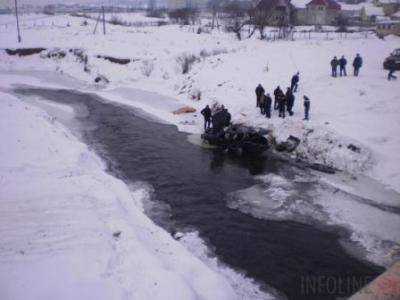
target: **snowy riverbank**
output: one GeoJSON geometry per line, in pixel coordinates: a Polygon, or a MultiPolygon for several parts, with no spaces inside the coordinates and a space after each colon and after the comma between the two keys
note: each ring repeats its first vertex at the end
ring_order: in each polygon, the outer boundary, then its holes
{"type": "MultiPolygon", "coordinates": [[[[71,121],[74,113],[70,107],[48,103],[46,107],[57,114],[58,118],[51,117],[43,110],[11,95],[0,92],[0,132],[2,139],[0,150],[1,213],[0,230],[3,237],[0,243],[0,299],[26,299],[27,293],[31,299],[83,299],[230,299],[252,297],[266,298],[251,281],[210,260],[209,267],[196,258],[166,232],[153,224],[143,212],[141,201],[148,196],[147,188],[138,186],[131,190],[121,181],[106,173],[103,162],[58,121],[71,121]]],[[[194,238],[191,243],[199,243],[194,238]]]]}
{"type": "MultiPolygon", "coordinates": [[[[67,54],[62,58],[49,58],[38,54],[25,57],[10,56],[0,49],[1,134],[7,141],[0,146],[1,162],[1,197],[5,200],[0,208],[5,218],[0,221],[0,230],[6,236],[0,244],[0,257],[2,268],[0,275],[0,289],[22,299],[28,290],[34,295],[60,298],[59,292],[72,297],[87,293],[104,299],[117,298],[184,298],[231,299],[237,295],[255,297],[259,288],[230,269],[222,270],[214,259],[207,258],[201,250],[198,254],[203,264],[161,229],[155,226],[142,212],[141,201],[147,194],[146,188],[132,190],[105,172],[103,163],[55,119],[40,109],[7,94],[14,83],[45,87],[67,87],[98,94],[109,100],[134,106],[177,126],[184,132],[201,133],[203,120],[199,113],[176,116],[171,111],[186,105],[199,109],[217,100],[231,111],[234,121],[273,129],[279,140],[291,134],[303,138],[296,154],[309,160],[326,163],[354,174],[363,173],[400,192],[400,160],[399,83],[386,81],[382,65],[383,58],[400,43],[398,37],[382,41],[370,35],[367,39],[356,37],[340,40],[310,40],[267,42],[256,40],[235,41],[234,36],[219,32],[198,35],[190,28],[175,26],[132,28],[109,26],[107,36],[92,34],[94,24],[90,19],[88,28],[81,26],[82,19],[68,16],[56,16],[34,24],[27,22],[23,28],[23,41],[21,45],[15,42],[15,27],[0,27],[1,47],[58,47],[67,54]],[[274,115],[271,121],[261,116],[255,106],[254,88],[260,81],[270,94],[278,84],[285,89],[292,74],[299,70],[301,74],[300,90],[296,97],[294,117],[283,120],[274,115]],[[329,75],[329,61],[333,55],[346,55],[349,61],[356,52],[361,52],[365,62],[359,78],[352,77],[332,79],[329,75]],[[301,96],[307,94],[312,100],[311,122],[303,122],[301,96]],[[182,74],[179,59],[190,54],[196,55],[196,60],[187,74],[182,74]],[[129,65],[117,65],[96,56],[100,54],[133,59],[129,65]],[[73,48],[82,48],[88,59],[89,72],[85,72],[83,63],[68,51],[73,48]],[[99,74],[111,80],[109,84],[93,84],[99,74]],[[191,95],[201,91],[201,101],[191,101],[191,95]],[[360,147],[360,152],[348,149],[349,143],[360,147]],[[55,263],[57,274],[51,271],[55,263]]],[[[355,205],[340,194],[339,198],[315,200],[324,210],[333,211],[329,223],[343,225],[362,235],[358,240],[377,238],[379,246],[387,240],[399,243],[395,227],[387,235],[381,234],[385,228],[380,220],[390,221],[385,214],[372,215],[369,209],[354,215],[352,211],[360,211],[365,205],[355,205]]],[[[184,237],[183,242],[191,251],[204,246],[194,233],[184,237]]],[[[70,119],[73,112],[67,107],[48,104],[63,118],[70,119]]],[[[372,200],[396,207],[400,206],[395,195],[393,202],[385,203],[378,194],[372,200]]],[[[361,183],[349,189],[355,195],[363,187],[361,183]]],[[[393,228],[398,223],[398,215],[391,214],[393,228]]],[[[333,186],[345,190],[341,183],[328,183],[333,186]]],[[[378,262],[386,252],[370,251],[379,254],[378,262]]]]}
{"type": "Polygon", "coordinates": [[[49,71],[71,76],[85,82],[84,89],[95,90],[110,99],[132,104],[175,124],[183,131],[201,133],[202,119],[199,113],[181,116],[173,116],[172,109],[188,105],[199,109],[216,101],[228,107],[235,121],[273,129],[278,138],[284,139],[291,134],[302,138],[303,142],[296,154],[310,160],[329,164],[352,173],[364,173],[378,179],[396,190],[400,191],[400,173],[397,167],[400,163],[400,139],[396,133],[400,130],[399,114],[400,104],[397,100],[400,90],[398,82],[387,82],[382,65],[383,58],[399,45],[399,38],[391,37],[383,41],[369,34],[367,38],[349,34],[345,40],[333,35],[328,41],[322,37],[309,40],[266,42],[253,39],[239,42],[231,35],[216,31],[211,34],[196,34],[194,28],[171,26],[134,28],[109,25],[107,36],[92,34],[93,25],[90,19],[88,27],[81,26],[82,19],[69,16],[56,16],[41,22],[42,26],[27,21],[24,28],[24,39],[22,44],[16,44],[12,26],[0,29],[1,47],[57,47],[66,52],[65,58],[42,58],[38,55],[23,57],[8,56],[4,51],[0,53],[1,71],[49,71]],[[263,118],[255,107],[254,87],[261,82],[270,94],[278,84],[285,90],[292,74],[301,71],[300,90],[296,95],[294,117],[280,120],[275,113],[271,121],[263,118]],[[349,61],[349,76],[351,72],[351,60],[357,51],[362,54],[364,62],[360,77],[334,78],[329,77],[329,62],[333,55],[345,55],[349,61]],[[159,102],[154,96],[150,101],[134,102],[130,88],[135,88],[170,97],[170,101],[159,102]],[[303,122],[302,94],[311,97],[311,122],[303,122]],[[118,65],[97,57],[99,55],[106,55],[134,59],[129,65],[118,65]],[[67,51],[72,48],[81,48],[88,57],[87,73],[78,58],[67,51]],[[195,61],[187,74],[182,74],[180,61],[187,55],[195,55],[195,61]],[[111,81],[108,85],[94,87],[94,78],[102,74],[111,81]],[[360,154],[347,148],[350,143],[362,148],[360,154]],[[202,99],[198,102],[189,99],[200,90],[202,99]]]}

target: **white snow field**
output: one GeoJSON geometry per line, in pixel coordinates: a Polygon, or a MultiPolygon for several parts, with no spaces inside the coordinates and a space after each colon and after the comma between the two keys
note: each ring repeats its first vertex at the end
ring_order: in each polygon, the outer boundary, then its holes
{"type": "MultiPolygon", "coordinates": [[[[67,51],[67,56],[62,59],[33,55],[21,58],[0,53],[0,71],[55,71],[87,82],[86,89],[93,89],[93,79],[100,74],[111,80],[109,85],[96,87],[110,98],[127,103],[131,102],[129,87],[136,88],[171,97],[171,103],[152,102],[144,103],[131,103],[178,125],[181,130],[199,133],[203,127],[200,113],[175,117],[170,107],[192,106],[199,109],[215,101],[225,105],[233,115],[233,121],[273,128],[278,138],[285,139],[290,133],[305,140],[296,153],[311,160],[327,163],[350,172],[365,172],[391,187],[400,190],[400,137],[396,133],[400,131],[399,104],[400,85],[396,82],[388,82],[382,66],[383,59],[395,48],[400,47],[400,38],[392,37],[381,40],[373,36],[356,33],[342,36],[333,33],[327,37],[324,33],[311,39],[303,38],[299,40],[268,42],[255,39],[239,41],[232,35],[215,30],[212,34],[196,34],[196,28],[173,25],[157,27],[128,27],[107,25],[107,35],[93,34],[94,21],[89,19],[89,26],[81,26],[84,19],[60,15],[37,21],[25,21],[22,31],[23,43],[17,44],[15,26],[0,26],[0,47],[58,47],[67,51]],[[296,71],[300,71],[300,91],[296,94],[295,116],[281,121],[275,114],[270,121],[261,116],[255,106],[254,87],[261,82],[270,94],[278,84],[285,90],[296,71]],[[329,62],[334,55],[347,57],[349,77],[344,78],[331,78],[329,62]],[[89,73],[83,71],[84,67],[67,49],[82,48],[88,55],[89,73]],[[358,51],[364,59],[364,65],[358,78],[352,77],[351,62],[358,51]],[[311,122],[302,122],[302,97],[305,93],[311,100],[311,122]],[[109,55],[121,58],[130,58],[135,60],[127,65],[118,65],[97,57],[97,55],[109,55]],[[196,60],[187,74],[182,74],[180,59],[194,54],[196,60]],[[346,148],[350,142],[361,147],[361,153],[356,153],[346,148]],[[201,101],[193,101],[191,96],[201,91],[201,101]]],[[[129,20],[134,21],[134,15],[129,20]]]]}
{"type": "MultiPolygon", "coordinates": [[[[235,121],[272,129],[279,140],[292,134],[303,140],[295,155],[314,161],[329,164],[352,174],[361,174],[371,177],[384,185],[386,196],[400,191],[400,86],[398,81],[388,82],[382,66],[383,59],[400,44],[399,37],[389,37],[383,40],[365,34],[314,34],[312,39],[302,38],[295,41],[260,41],[255,38],[239,41],[232,35],[216,30],[210,34],[196,34],[196,28],[173,25],[157,27],[127,27],[107,25],[107,35],[93,34],[94,20],[89,20],[89,26],[81,26],[84,19],[60,15],[36,20],[26,20],[22,27],[23,43],[17,44],[15,25],[0,25],[0,91],[9,91],[12,83],[42,86],[66,86],[97,93],[107,99],[135,106],[163,120],[177,125],[179,130],[200,134],[203,126],[201,114],[173,115],[172,110],[188,105],[198,109],[215,102],[226,105],[235,121]],[[294,117],[281,120],[275,112],[271,121],[261,116],[255,104],[255,87],[260,82],[270,94],[278,84],[285,90],[293,74],[300,70],[300,88],[296,96],[294,117]],[[33,47],[58,48],[66,52],[65,58],[48,58],[45,53],[22,57],[7,55],[2,48],[33,47]],[[329,62],[334,55],[348,58],[348,78],[331,78],[329,62]],[[358,78],[352,77],[351,62],[356,53],[363,55],[364,63],[358,78]],[[303,121],[302,95],[311,98],[311,122],[303,121]],[[105,55],[134,59],[129,65],[117,65],[96,56],[105,55]],[[77,58],[68,51],[72,48],[81,48],[88,57],[87,72],[77,58]],[[182,74],[181,60],[192,55],[196,57],[188,73],[182,74]],[[110,79],[110,84],[93,84],[99,74],[110,79]],[[349,143],[360,147],[360,153],[348,150],[349,143]],[[200,90],[201,101],[191,100],[200,90]]],[[[0,232],[4,237],[0,244],[0,291],[4,290],[22,300],[27,288],[41,299],[53,298],[56,292],[98,295],[95,299],[125,298],[186,298],[229,299],[237,295],[254,299],[257,288],[241,276],[226,268],[222,271],[218,264],[201,253],[196,253],[203,263],[193,257],[177,242],[147,219],[140,208],[141,197],[146,197],[146,189],[131,191],[121,182],[106,174],[102,163],[68,131],[38,108],[2,93],[0,129],[7,142],[0,146],[1,187],[1,205],[0,232]],[[119,239],[112,236],[115,231],[123,231],[119,239]]],[[[376,237],[380,240],[371,244],[373,260],[382,264],[381,249],[372,250],[386,240],[399,243],[396,227],[399,223],[398,215],[370,214],[369,207],[355,202],[346,195],[337,194],[328,201],[317,193],[311,205],[323,206],[323,222],[349,226],[359,241],[376,237]]],[[[252,187],[250,191],[257,208],[275,209],[292,196],[291,184],[284,178],[268,178],[272,189],[265,191],[252,187]],[[266,194],[274,201],[261,203],[266,194]]],[[[351,181],[326,178],[326,185],[342,184],[341,190],[371,196],[374,191],[362,191],[368,181],[358,184],[351,181]]],[[[400,205],[397,196],[387,198],[378,193],[373,196],[373,201],[395,207],[400,205]]],[[[191,253],[196,249],[191,240],[202,246],[194,232],[181,240],[191,253]]],[[[296,213],[307,217],[313,210],[307,212],[309,202],[294,208],[296,213]]],[[[67,107],[57,106],[57,112],[72,113],[67,107]]],[[[10,17],[0,16],[0,23],[9,22],[10,17]]],[[[266,217],[260,209],[255,215],[266,217]]]]}
{"type": "MultiPolygon", "coordinates": [[[[175,240],[166,232],[152,223],[144,214],[140,201],[149,195],[145,187],[131,190],[121,181],[107,174],[103,162],[54,118],[41,109],[4,92],[0,92],[0,133],[2,140],[0,147],[0,232],[2,237],[0,243],[0,299],[8,300],[27,299],[225,299],[239,299],[248,298],[268,299],[251,280],[213,262],[209,267],[196,258],[180,243],[175,240]]],[[[72,119],[74,113],[70,107],[52,103],[48,103],[62,120],[72,119]]]]}

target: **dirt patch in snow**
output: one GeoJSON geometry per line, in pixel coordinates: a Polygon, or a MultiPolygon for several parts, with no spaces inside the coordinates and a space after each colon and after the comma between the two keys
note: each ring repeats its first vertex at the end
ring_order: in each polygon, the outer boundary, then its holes
{"type": "Polygon", "coordinates": [[[27,56],[41,53],[43,51],[47,49],[45,48],[26,48],[8,49],[9,48],[5,49],[5,50],[8,55],[12,55],[12,56],[16,55],[21,56],[27,56]]]}
{"type": "Polygon", "coordinates": [[[117,58],[109,56],[107,56],[97,55],[97,58],[102,58],[102,59],[110,61],[110,62],[119,64],[124,65],[129,64],[132,60],[133,59],[123,58],[117,58]]]}

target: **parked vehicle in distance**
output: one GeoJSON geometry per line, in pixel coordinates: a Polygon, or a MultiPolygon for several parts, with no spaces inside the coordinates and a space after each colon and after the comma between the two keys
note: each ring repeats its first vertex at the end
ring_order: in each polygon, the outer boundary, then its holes
{"type": "Polygon", "coordinates": [[[386,57],[383,63],[383,67],[385,70],[389,70],[389,68],[390,64],[394,61],[396,68],[397,71],[400,70],[400,48],[397,48],[399,49],[395,49],[387,58],[386,57]]]}

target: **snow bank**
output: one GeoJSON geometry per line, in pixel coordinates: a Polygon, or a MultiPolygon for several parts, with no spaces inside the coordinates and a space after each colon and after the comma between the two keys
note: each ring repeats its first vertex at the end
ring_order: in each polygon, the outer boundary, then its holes
{"type": "MultiPolygon", "coordinates": [[[[142,186],[130,191],[124,183],[107,174],[103,163],[56,120],[42,110],[5,93],[0,91],[0,133],[2,140],[0,147],[0,232],[2,236],[0,243],[0,299],[7,299],[40,299],[230,299],[238,298],[234,289],[224,276],[206,266],[163,230],[155,225],[145,216],[139,203],[149,192],[142,186]]],[[[73,113],[68,106],[51,104],[65,118],[72,118],[73,113]]]]}
{"type": "Polygon", "coordinates": [[[395,82],[387,82],[382,66],[383,58],[398,46],[399,37],[383,41],[374,37],[352,34],[327,36],[323,33],[318,39],[268,42],[252,39],[238,42],[233,35],[215,31],[210,34],[197,34],[194,27],[180,27],[176,25],[137,28],[108,25],[108,35],[93,34],[94,21],[89,20],[89,26],[81,26],[82,19],[68,16],[56,16],[55,19],[43,20],[43,26],[27,23],[23,30],[23,42],[20,46],[15,39],[15,30],[12,26],[0,27],[0,38],[3,42],[3,47],[59,47],[63,49],[82,48],[88,56],[88,70],[69,52],[64,59],[32,57],[16,58],[0,53],[0,71],[48,71],[70,76],[85,82],[80,88],[99,92],[116,101],[138,105],[145,110],[177,125],[180,130],[197,133],[202,131],[202,119],[199,113],[174,117],[171,113],[173,108],[189,105],[199,110],[207,104],[217,101],[229,108],[235,121],[274,129],[279,139],[285,139],[291,134],[305,139],[296,154],[312,161],[327,163],[354,173],[364,172],[400,191],[400,173],[397,167],[400,163],[400,140],[396,134],[400,129],[398,118],[400,103],[396,101],[400,88],[395,82]],[[300,91],[296,95],[294,118],[280,120],[275,113],[271,121],[263,118],[255,107],[254,87],[261,82],[270,94],[277,85],[285,89],[295,71],[300,71],[300,91]],[[331,78],[329,62],[334,55],[345,55],[348,60],[348,72],[350,76],[352,59],[357,51],[364,57],[364,63],[360,77],[331,78]],[[129,87],[168,96],[170,100],[161,101],[138,101],[131,97],[129,87]],[[304,93],[311,98],[311,121],[306,124],[302,121],[302,97],[304,93]],[[192,55],[197,58],[187,74],[182,74],[178,59],[183,55],[192,55]],[[129,65],[120,65],[96,58],[98,54],[134,59],[129,65]],[[94,85],[94,78],[102,74],[112,82],[108,85],[94,85]],[[197,91],[201,91],[201,100],[197,102],[191,101],[191,95],[197,91]],[[359,153],[349,150],[349,143],[361,148],[359,153]]]}

